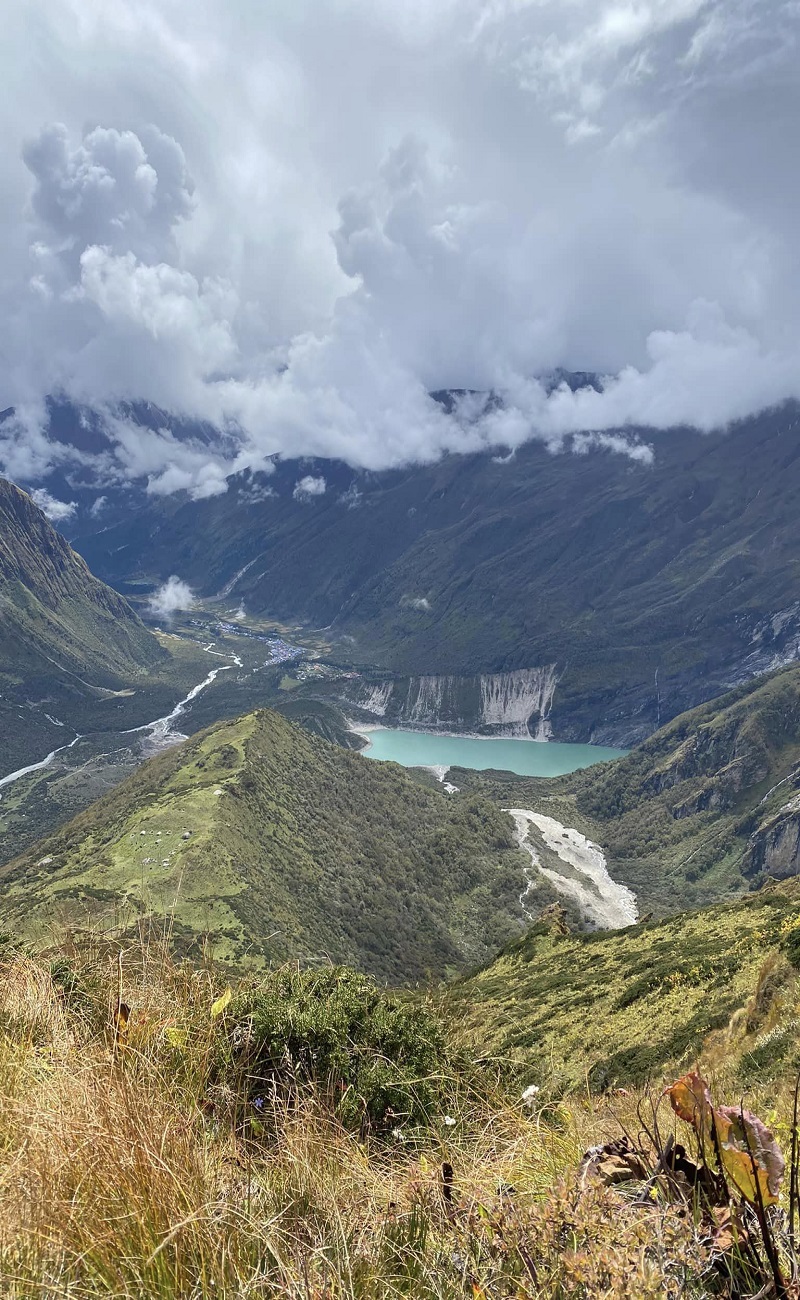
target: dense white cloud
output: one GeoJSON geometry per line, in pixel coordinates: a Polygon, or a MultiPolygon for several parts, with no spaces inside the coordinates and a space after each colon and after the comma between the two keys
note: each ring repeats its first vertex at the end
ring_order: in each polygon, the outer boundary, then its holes
{"type": "Polygon", "coordinates": [[[17,419],[0,424],[0,467],[30,482],[67,453],[42,439],[43,397],[53,391],[110,411],[119,399],[145,399],[168,411],[214,422],[218,443],[184,442],[109,415],[114,451],[102,463],[106,478],[144,477],[152,493],[223,491],[231,469],[267,467],[271,455],[331,455],[368,469],[433,458],[450,448],[515,447],[533,436],[580,451],[597,444],[642,458],[650,453],[619,429],[689,423],[705,430],[800,393],[800,281],[797,251],[800,181],[793,154],[800,90],[796,75],[800,13],[794,0],[321,0],[197,2],[190,23],[175,0],[35,0],[7,16],[1,60],[0,216],[8,236],[0,250],[0,407],[15,404],[17,419]],[[535,377],[560,367],[608,374],[602,391],[546,390],[535,377]],[[466,401],[450,416],[428,394],[449,386],[502,391],[504,408],[466,401]]]}
{"type": "Polygon", "coordinates": [[[297,481],[293,490],[293,495],[294,499],[299,501],[308,500],[325,494],[327,487],[326,479],[322,476],[317,476],[307,475],[297,481]]]}
{"type": "Polygon", "coordinates": [[[64,502],[54,497],[46,490],[42,488],[32,490],[31,496],[35,503],[43,512],[51,522],[57,524],[73,517],[76,511],[77,507],[75,502],[64,502]]]}
{"type": "Polygon", "coordinates": [[[46,240],[50,237],[55,244],[40,243],[36,250],[74,263],[90,247],[99,243],[154,259],[173,246],[173,230],[179,219],[190,216],[192,187],[181,146],[152,127],[143,132],[143,140],[135,132],[98,127],[88,132],[74,149],[65,126],[59,123],[45,127],[38,135],[22,143],[22,158],[35,181],[30,204],[46,240]]]}
{"type": "Polygon", "coordinates": [[[195,597],[189,585],[179,579],[176,575],[172,575],[153,593],[148,602],[149,612],[155,616],[170,619],[176,612],[189,610],[195,605],[195,597]]]}

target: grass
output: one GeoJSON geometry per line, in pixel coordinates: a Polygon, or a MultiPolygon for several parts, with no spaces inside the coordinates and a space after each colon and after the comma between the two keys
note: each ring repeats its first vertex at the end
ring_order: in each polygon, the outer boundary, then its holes
{"type": "MultiPolygon", "coordinates": [[[[437,1021],[437,1008],[420,996],[408,1003],[410,1033],[428,1017],[439,1057],[424,1062],[404,1038],[374,1040],[367,1021],[345,1027],[338,1012],[324,1020],[327,996],[356,1016],[364,992],[384,1030],[403,1003],[359,984],[365,977],[332,970],[313,1025],[300,1013],[320,976],[291,967],[235,984],[228,999],[224,976],[211,965],[175,962],[166,942],[145,930],[136,942],[87,938],[37,957],[8,949],[0,965],[0,1266],[4,1296],[29,1300],[258,1298],[486,1297],[633,1300],[746,1294],[725,1286],[722,1247],[665,1184],[642,1200],[636,1184],[608,1187],[581,1174],[581,1158],[588,1147],[640,1131],[642,1116],[655,1104],[664,1138],[676,1122],[656,1092],[574,1092],[557,1100],[544,1089],[532,1109],[521,1104],[519,1074],[469,1053],[457,1022],[437,1021]],[[419,1115],[393,1113],[387,1123],[358,1124],[359,1110],[341,1106],[339,1044],[348,1054],[356,1043],[404,1062],[410,1087],[436,1082],[436,1099],[419,1115]],[[273,1088],[254,1090],[252,1043],[271,1043],[273,1088]],[[296,1067],[326,1033],[329,1057],[317,1070],[296,1067]],[[266,1038],[260,1005],[276,1007],[277,995],[288,1015],[281,1028],[271,1011],[266,1038]],[[294,1047],[283,1066],[276,1034],[294,1047]]],[[[786,1059],[770,1059],[763,1040],[783,1027],[797,1047],[798,992],[793,974],[776,996],[774,958],[723,1030],[703,1045],[705,1065],[720,1095],[738,1096],[744,1064],[752,1072],[747,1094],[786,1149],[790,1140],[792,1083],[786,1059]],[[766,1058],[753,1079],[753,1053],[766,1058]]]]}
{"type": "Polygon", "coordinates": [[[458,1017],[482,1049],[518,1060],[529,1080],[563,1092],[587,1084],[596,1089],[661,1080],[666,1065],[689,1067],[710,1032],[719,1029],[745,1000],[769,954],[791,940],[800,924],[800,883],[794,881],[732,903],[622,930],[582,936],[558,934],[541,923],[480,971],[454,984],[445,994],[450,1014],[458,1017]]]}
{"type": "MultiPolygon", "coordinates": [[[[458,1170],[458,1197],[471,1205],[479,1200],[483,1182],[524,1182],[534,1193],[550,1184],[563,1138],[525,1149],[529,1123],[512,1111],[492,1113],[465,1094],[454,1134],[442,1122],[409,1133],[408,1146],[394,1138],[366,1142],[345,1128],[314,1088],[270,1102],[270,1136],[263,1136],[265,1111],[220,1082],[211,1067],[231,1026],[210,1012],[219,988],[211,971],[174,965],[158,946],[126,954],[121,987],[131,1009],[127,1040],[113,1049],[113,1016],[118,976],[114,951],[85,951],[69,964],[72,985],[66,995],[47,964],[20,957],[4,963],[0,988],[0,1209],[0,1259],[6,1295],[147,1296],[381,1294],[384,1281],[412,1295],[425,1272],[442,1270],[438,1240],[454,1239],[442,1197],[441,1164],[447,1158],[458,1170]]],[[[449,1264],[450,1285],[434,1294],[460,1294],[462,1266],[449,1264]]]]}

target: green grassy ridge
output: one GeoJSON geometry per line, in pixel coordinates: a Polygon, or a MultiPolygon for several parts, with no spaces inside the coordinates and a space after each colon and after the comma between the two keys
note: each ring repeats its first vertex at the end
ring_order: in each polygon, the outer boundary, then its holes
{"type": "Polygon", "coordinates": [[[800,882],[790,881],[727,904],[613,932],[563,936],[541,922],[482,969],[454,983],[442,997],[446,1013],[482,1051],[522,1062],[533,1081],[557,1090],[657,1081],[665,1066],[689,1068],[710,1032],[724,1025],[753,992],[766,956],[782,945],[789,947],[800,926],[800,882]]]}
{"type": "Polygon", "coordinates": [[[91,575],[83,559],[73,551],[26,494],[0,478],[0,687],[5,725],[0,730],[0,772],[37,760],[65,738],[42,717],[29,716],[31,700],[71,725],[96,715],[115,691],[139,685],[169,660],[165,649],[120,596],[91,575]],[[24,726],[17,726],[13,715],[22,709],[24,726]]]}
{"type": "MultiPolygon", "coordinates": [[[[516,777],[511,774],[451,770],[451,779],[462,788],[484,793],[503,806],[527,806],[577,828],[604,848],[611,875],[636,891],[641,913],[652,910],[659,916],[685,906],[704,906],[738,894],[769,874],[769,855],[757,851],[766,833],[796,815],[786,806],[800,785],[800,666],[791,666],[733,691],[674,719],[624,758],[549,780],[516,777]]],[[[800,865],[789,862],[779,874],[792,874],[800,865]]]]}
{"type": "Polygon", "coordinates": [[[351,729],[343,712],[334,705],[311,697],[303,696],[273,703],[272,707],[282,715],[308,731],[344,748],[359,751],[367,745],[364,738],[351,729]]]}
{"type": "Polygon", "coordinates": [[[514,843],[512,821],[481,796],[453,799],[414,780],[398,765],[373,763],[301,730],[271,711],[261,711],[216,726],[147,763],[113,791],[4,869],[0,881],[0,920],[15,936],[39,941],[50,929],[131,923],[144,916],[174,915],[183,949],[208,937],[219,959],[232,964],[297,959],[349,963],[394,983],[443,976],[483,959],[519,932],[523,920],[519,900],[527,860],[514,843]]]}

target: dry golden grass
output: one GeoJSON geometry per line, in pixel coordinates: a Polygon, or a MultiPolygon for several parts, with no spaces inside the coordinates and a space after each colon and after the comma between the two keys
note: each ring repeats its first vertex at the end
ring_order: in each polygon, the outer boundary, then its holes
{"type": "MultiPolygon", "coordinates": [[[[211,1019],[211,1006],[220,989],[211,972],[174,965],[160,945],[125,953],[121,994],[131,1010],[126,1033],[114,1042],[119,975],[115,951],[90,947],[73,958],[79,981],[65,993],[63,971],[45,959],[13,958],[0,969],[0,1295],[21,1300],[166,1297],[296,1297],[303,1300],[385,1297],[605,1297],[628,1300],[715,1294],[706,1241],[680,1206],[635,1203],[606,1188],[581,1189],[576,1168],[585,1149],[624,1130],[636,1134],[642,1097],[634,1093],[553,1103],[532,1116],[506,1096],[463,1092],[453,1123],[364,1142],[341,1127],[322,1098],[310,1092],[279,1104],[259,1124],[242,1122],[244,1104],[232,1088],[210,1081],[209,1067],[222,1018],[211,1019]]],[[[776,1103],[785,1119],[790,1098],[782,1092],[776,1103]]]]}

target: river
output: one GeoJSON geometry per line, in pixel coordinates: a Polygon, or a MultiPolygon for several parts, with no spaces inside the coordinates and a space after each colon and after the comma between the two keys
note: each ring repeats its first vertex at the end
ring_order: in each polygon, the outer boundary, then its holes
{"type": "MultiPolygon", "coordinates": [[[[182,699],[176,705],[169,714],[135,728],[122,732],[122,736],[149,733],[149,740],[155,748],[162,748],[185,737],[173,728],[173,724],[185,711],[187,706],[203,691],[215,681],[220,672],[230,669],[232,665],[225,665],[213,670],[182,699]]],[[[77,734],[72,741],[52,751],[43,759],[0,778],[0,789],[13,784],[25,777],[50,766],[58,754],[71,749],[86,737],[77,734]]]]}
{"type": "Polygon", "coordinates": [[[542,743],[531,740],[492,738],[438,734],[396,729],[380,728],[364,733],[370,745],[363,752],[366,757],[386,761],[394,761],[404,766],[425,766],[439,770],[457,766],[479,770],[494,769],[511,771],[519,775],[542,777],[558,776],[605,761],[625,756],[626,750],[583,744],[573,744],[554,742],[542,743]]]}

